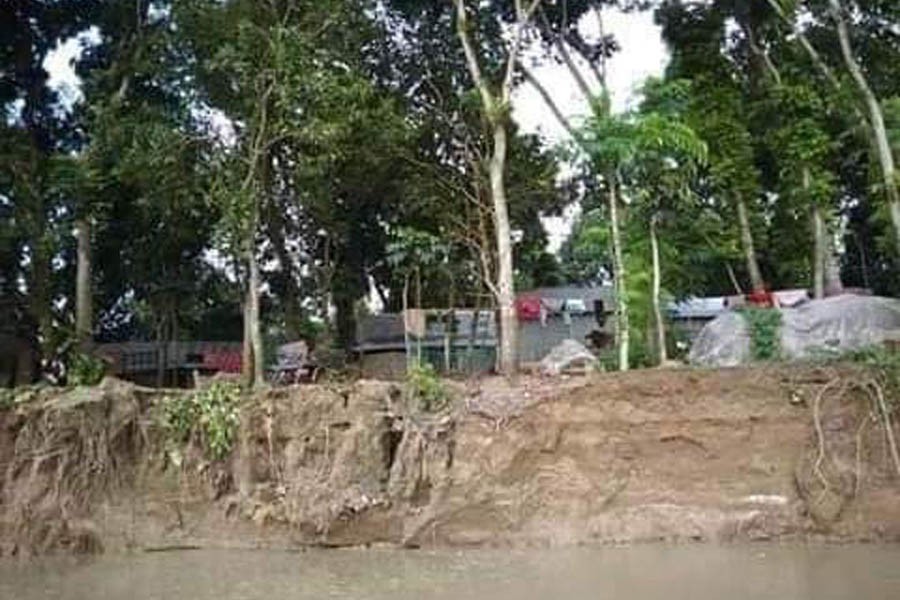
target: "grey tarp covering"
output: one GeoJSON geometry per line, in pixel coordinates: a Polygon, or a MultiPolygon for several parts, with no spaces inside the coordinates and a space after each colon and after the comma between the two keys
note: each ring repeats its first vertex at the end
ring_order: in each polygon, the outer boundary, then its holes
{"type": "Polygon", "coordinates": [[[582,344],[572,339],[566,339],[554,348],[541,360],[540,369],[543,374],[552,375],[556,375],[574,365],[580,365],[591,364],[596,361],[596,357],[582,344]]]}
{"type": "MultiPolygon", "coordinates": [[[[799,359],[813,357],[828,352],[837,354],[882,343],[888,335],[900,329],[900,300],[882,297],[843,295],[821,300],[811,301],[794,308],[782,309],[781,344],[782,356],[787,359],[799,359]]],[[[694,342],[689,356],[690,364],[719,367],[736,366],[748,362],[751,358],[749,333],[743,317],[734,311],[722,315],[706,325],[694,342]]]]}

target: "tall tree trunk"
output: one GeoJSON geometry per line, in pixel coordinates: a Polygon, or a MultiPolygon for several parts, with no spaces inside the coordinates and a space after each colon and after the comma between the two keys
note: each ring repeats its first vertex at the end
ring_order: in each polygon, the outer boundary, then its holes
{"type": "Polygon", "coordinates": [[[490,161],[489,170],[496,238],[498,262],[497,283],[497,298],[500,317],[500,353],[499,362],[500,372],[506,375],[514,374],[517,368],[518,323],[515,308],[513,261],[513,254],[504,176],[507,152],[507,131],[504,123],[495,123],[493,134],[493,150],[490,161]]]}
{"type": "Polygon", "coordinates": [[[814,204],[812,210],[812,222],[814,237],[813,264],[813,295],[815,299],[821,299],[825,297],[825,272],[827,248],[825,223],[821,208],[818,204],[814,204]]]}
{"type": "Polygon", "coordinates": [[[725,265],[726,272],[733,287],[737,295],[743,295],[744,293],[737,278],[733,268],[726,260],[725,265]]]}
{"type": "Polygon", "coordinates": [[[663,365],[668,361],[667,354],[665,324],[663,318],[661,306],[661,267],[657,229],[657,219],[655,215],[650,219],[650,236],[652,259],[652,302],[656,332],[656,337],[655,342],[657,346],[659,365],[663,365]]]}
{"type": "Polygon", "coordinates": [[[881,106],[853,53],[848,29],[839,0],[829,0],[839,39],[842,55],[849,71],[863,98],[869,113],[869,122],[874,135],[875,147],[881,168],[890,216],[895,232],[895,242],[900,252],[900,197],[894,159],[887,134],[881,106]]]}
{"type": "Polygon", "coordinates": [[[526,27],[542,0],[531,0],[527,5],[521,0],[514,1],[516,21],[508,51],[499,92],[495,94],[481,70],[479,55],[470,36],[465,0],[452,0],[456,10],[456,31],[464,52],[469,73],[479,93],[484,113],[492,129],[493,144],[489,166],[489,173],[495,228],[497,255],[497,279],[494,291],[499,308],[500,338],[498,365],[500,372],[508,376],[514,374],[517,368],[517,344],[518,324],[515,311],[513,260],[512,244],[505,184],[505,173],[508,139],[507,124],[518,57],[522,47],[526,27]]]}
{"type": "Polygon", "coordinates": [[[757,260],[754,242],[751,229],[746,205],[742,195],[737,195],[736,202],[741,240],[751,284],[752,290],[755,291],[763,290],[765,286],[757,260]]]}
{"type": "Polygon", "coordinates": [[[824,281],[825,295],[829,297],[842,294],[844,288],[840,271],[840,266],[837,255],[832,244],[828,244],[824,260],[824,281]]]}
{"type": "Polygon", "coordinates": [[[245,331],[249,339],[245,343],[249,342],[250,363],[248,383],[253,387],[259,387],[264,381],[264,360],[260,318],[259,299],[260,281],[259,266],[255,254],[255,245],[251,243],[251,248],[248,252],[247,258],[248,266],[248,278],[245,319],[246,325],[245,331]]]}
{"type": "Polygon", "coordinates": [[[609,177],[608,199],[613,250],[613,264],[616,299],[616,330],[615,334],[619,361],[619,371],[629,371],[629,354],[630,350],[629,319],[627,297],[627,276],[624,262],[618,210],[618,203],[616,182],[614,177],[609,177]]]}
{"type": "MultiPolygon", "coordinates": [[[[51,360],[55,349],[52,345],[54,327],[52,305],[52,244],[49,238],[46,222],[41,221],[37,234],[30,242],[33,243],[30,270],[30,279],[28,283],[28,301],[31,314],[37,324],[40,337],[40,343],[41,355],[44,360],[51,360]]],[[[37,219],[44,219],[43,214],[39,214],[37,219]]]]}
{"type": "MultiPolygon", "coordinates": [[[[811,215],[813,235],[813,252],[812,261],[813,295],[815,299],[824,299],[825,277],[826,232],[823,212],[821,206],[817,203],[813,203],[811,215]]],[[[811,176],[809,168],[804,166],[802,172],[802,185],[805,192],[809,192],[811,185],[811,176]]]]}
{"type": "Polygon", "coordinates": [[[166,323],[167,316],[163,313],[157,326],[157,362],[156,387],[161,388],[165,387],[165,376],[168,363],[168,345],[166,335],[167,328],[166,323]]]}
{"type": "Polygon", "coordinates": [[[402,304],[404,335],[404,342],[406,362],[406,370],[408,374],[411,370],[412,365],[410,336],[409,331],[410,327],[409,316],[409,298],[410,276],[407,272],[404,279],[404,283],[402,295],[402,304]]]}
{"type": "Polygon", "coordinates": [[[76,225],[77,247],[76,300],[76,336],[81,351],[87,351],[92,343],[93,322],[92,291],[92,273],[91,230],[89,218],[84,218],[77,221],[76,225]]]}
{"type": "Polygon", "coordinates": [[[244,291],[244,300],[242,304],[243,323],[242,358],[241,366],[242,376],[245,382],[248,386],[252,385],[254,364],[252,338],[250,331],[249,304],[249,288],[244,291]]]}

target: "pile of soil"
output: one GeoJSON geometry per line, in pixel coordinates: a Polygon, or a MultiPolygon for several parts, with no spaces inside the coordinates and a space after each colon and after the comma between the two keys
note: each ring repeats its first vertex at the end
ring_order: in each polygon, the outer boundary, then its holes
{"type": "Polygon", "coordinates": [[[900,482],[892,472],[883,429],[861,426],[869,416],[865,403],[846,397],[820,405],[820,426],[827,434],[826,487],[813,472],[819,446],[812,416],[813,400],[832,375],[806,366],[712,370],[659,370],[558,379],[524,377],[513,383],[496,378],[454,387],[455,402],[438,414],[417,412],[395,384],[375,381],[273,389],[248,400],[241,412],[241,425],[234,453],[223,461],[209,461],[190,448],[179,466],[167,461],[157,415],[164,396],[120,383],[38,397],[0,416],[0,553],[15,554],[131,548],[160,549],[199,546],[229,547],[392,544],[410,546],[554,546],[655,541],[723,541],[765,539],[900,540],[900,482]]]}

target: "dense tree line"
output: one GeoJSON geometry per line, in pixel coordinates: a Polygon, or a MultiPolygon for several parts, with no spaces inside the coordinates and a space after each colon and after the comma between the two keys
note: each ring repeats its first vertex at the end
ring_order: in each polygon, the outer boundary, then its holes
{"type": "Polygon", "coordinates": [[[616,282],[618,365],[667,359],[664,299],[808,285],[818,296],[839,282],[896,295],[900,207],[895,163],[900,145],[900,6],[889,0],[736,1],[466,0],[138,0],[35,2],[12,0],[0,7],[0,98],[5,116],[0,129],[0,329],[35,346],[46,369],[64,352],[89,352],[93,343],[113,340],[244,339],[247,375],[257,382],[274,341],[325,336],[337,350],[352,345],[356,319],[371,293],[395,311],[413,294],[420,305],[493,308],[500,314],[502,371],[515,370],[515,290],[562,283],[616,282]],[[613,115],[606,75],[608,61],[619,50],[614,33],[604,27],[603,11],[613,5],[625,10],[654,10],[672,58],[663,78],[645,83],[638,107],[613,115]],[[530,84],[570,134],[570,143],[558,149],[519,131],[510,114],[513,90],[530,84]],[[86,41],[76,63],[84,98],[67,103],[49,87],[45,59],[59,44],[78,35],[86,41]],[[534,61],[555,63],[573,78],[589,110],[573,120],[532,70],[534,61]],[[540,217],[578,203],[580,215],[559,257],[548,254],[540,217]]]}

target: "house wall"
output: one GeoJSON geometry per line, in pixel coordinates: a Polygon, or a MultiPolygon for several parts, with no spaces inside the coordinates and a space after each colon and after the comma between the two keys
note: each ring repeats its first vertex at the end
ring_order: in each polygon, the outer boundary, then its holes
{"type": "Polygon", "coordinates": [[[391,351],[381,352],[363,355],[360,360],[360,368],[362,377],[368,379],[391,380],[399,380],[404,378],[406,374],[406,358],[405,351],[401,349],[398,351],[391,351]]]}
{"type": "Polygon", "coordinates": [[[538,321],[526,321],[520,323],[518,345],[520,362],[527,363],[539,362],[556,346],[567,339],[573,339],[587,346],[594,351],[586,337],[593,331],[598,330],[604,333],[611,333],[611,327],[609,321],[601,329],[592,313],[583,315],[573,315],[568,323],[562,316],[549,316],[545,325],[538,321]]]}

